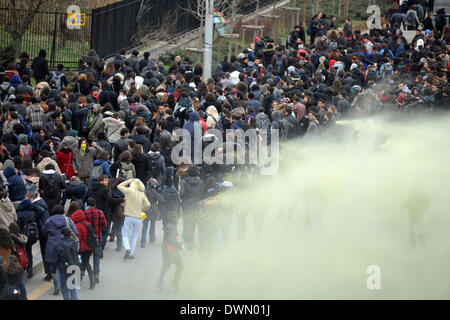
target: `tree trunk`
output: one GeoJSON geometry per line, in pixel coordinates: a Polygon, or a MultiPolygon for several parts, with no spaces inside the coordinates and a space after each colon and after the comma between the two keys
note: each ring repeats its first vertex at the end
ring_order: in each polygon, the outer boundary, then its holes
{"type": "Polygon", "coordinates": [[[22,36],[17,33],[17,34],[12,35],[12,40],[13,40],[12,44],[14,49],[14,55],[16,59],[20,56],[22,49],[22,36]]]}
{"type": "MultiPolygon", "coordinates": [[[[257,26],[258,24],[259,7],[259,0],[256,0],[256,10],[255,14],[254,25],[257,26]]],[[[256,35],[256,28],[253,33],[253,39],[255,39],[256,35]]],[[[245,37],[245,34],[244,35],[245,37]]]]}
{"type": "Polygon", "coordinates": [[[303,22],[306,23],[307,17],[307,0],[304,0],[304,9],[303,18],[303,22]]]}
{"type": "Polygon", "coordinates": [[[336,14],[335,9],[335,0],[332,0],[332,14],[335,15],[336,14]]]}
{"type": "Polygon", "coordinates": [[[341,17],[341,10],[342,4],[342,0],[339,0],[338,3],[338,16],[341,17]]]}
{"type": "Polygon", "coordinates": [[[320,0],[316,0],[316,12],[319,12],[320,10],[320,0]]]}

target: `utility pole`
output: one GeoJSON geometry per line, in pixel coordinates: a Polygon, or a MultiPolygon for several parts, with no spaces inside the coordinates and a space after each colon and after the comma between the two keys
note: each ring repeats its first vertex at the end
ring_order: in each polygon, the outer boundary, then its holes
{"type": "Polygon", "coordinates": [[[212,59],[213,37],[213,20],[214,0],[206,0],[206,5],[205,26],[204,49],[204,57],[203,62],[204,60],[203,73],[203,81],[205,81],[211,77],[212,65],[212,59]]]}

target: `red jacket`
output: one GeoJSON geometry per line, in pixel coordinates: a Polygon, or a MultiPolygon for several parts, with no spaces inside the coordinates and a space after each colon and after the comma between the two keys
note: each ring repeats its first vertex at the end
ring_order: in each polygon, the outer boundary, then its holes
{"type": "Polygon", "coordinates": [[[102,241],[102,233],[103,229],[107,227],[107,221],[104,214],[101,210],[94,208],[90,208],[85,210],[85,212],[86,220],[92,225],[95,232],[98,237],[100,242],[102,241]]]}
{"type": "Polygon", "coordinates": [[[83,223],[87,225],[91,225],[86,221],[85,213],[81,210],[77,210],[72,214],[71,218],[75,224],[78,232],[78,236],[80,243],[79,252],[90,251],[94,250],[87,245],[88,237],[88,229],[85,225],[81,224],[83,223]]]}
{"type": "Polygon", "coordinates": [[[74,174],[74,170],[72,164],[72,151],[66,152],[58,151],[56,155],[58,165],[62,174],[63,172],[68,177],[69,181],[74,174]]]}

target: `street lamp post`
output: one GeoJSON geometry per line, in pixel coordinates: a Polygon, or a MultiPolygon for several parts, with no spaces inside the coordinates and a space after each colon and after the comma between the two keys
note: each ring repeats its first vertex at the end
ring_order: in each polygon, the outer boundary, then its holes
{"type": "Polygon", "coordinates": [[[213,36],[213,20],[214,0],[206,0],[206,8],[205,25],[204,48],[204,57],[203,62],[204,60],[203,73],[203,81],[205,81],[211,77],[212,61],[213,36]]]}

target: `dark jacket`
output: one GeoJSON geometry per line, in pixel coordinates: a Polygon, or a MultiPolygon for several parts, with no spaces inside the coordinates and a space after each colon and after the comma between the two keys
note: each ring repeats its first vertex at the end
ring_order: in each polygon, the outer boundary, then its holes
{"type": "Polygon", "coordinates": [[[118,110],[117,100],[118,96],[116,92],[112,91],[108,88],[103,88],[103,89],[99,96],[99,102],[102,107],[105,103],[110,102],[113,107],[115,111],[119,111],[118,110]]]}
{"type": "Polygon", "coordinates": [[[66,190],[66,195],[67,199],[71,199],[70,200],[79,202],[81,206],[82,210],[84,210],[84,203],[87,197],[88,193],[87,186],[78,179],[74,179],[76,180],[71,180],[66,190]]]}
{"type": "Polygon", "coordinates": [[[54,251],[54,259],[60,272],[65,271],[67,267],[64,262],[71,261],[77,261],[78,252],[77,250],[78,246],[76,241],[69,237],[65,237],[55,244],[54,251]],[[71,257],[66,256],[71,254],[71,257]]]}
{"type": "Polygon", "coordinates": [[[32,202],[33,208],[35,212],[36,222],[38,223],[39,229],[42,235],[42,228],[45,222],[48,220],[49,216],[49,212],[48,207],[44,200],[41,198],[37,198],[32,202]]]}
{"type": "Polygon", "coordinates": [[[161,215],[158,202],[160,202],[164,201],[164,199],[158,191],[153,187],[151,186],[153,185],[152,181],[149,181],[145,189],[145,193],[147,197],[147,198],[151,204],[150,208],[148,209],[146,213],[149,217],[150,220],[159,220],[161,219],[161,215]]]}
{"type": "Polygon", "coordinates": [[[35,212],[33,209],[33,205],[30,199],[25,199],[20,202],[20,203],[17,209],[16,208],[17,219],[17,223],[20,228],[21,232],[23,232],[23,229],[26,224],[32,222],[36,222],[36,217],[35,212]]]}
{"type": "Polygon", "coordinates": [[[94,198],[96,202],[96,208],[100,210],[104,213],[106,217],[110,217],[112,213],[111,210],[112,207],[122,202],[122,199],[113,198],[111,197],[109,189],[103,185],[98,182],[94,182],[89,191],[89,196],[94,198]]]}
{"type": "Polygon", "coordinates": [[[26,188],[22,178],[18,175],[15,173],[15,169],[13,167],[9,167],[4,170],[4,175],[7,179],[9,197],[12,202],[16,201],[20,201],[24,199],[25,197],[26,192],[26,188]]]}
{"type": "Polygon", "coordinates": [[[46,50],[41,50],[38,56],[34,58],[34,59],[31,66],[33,73],[33,77],[38,81],[36,82],[44,81],[49,73],[48,66],[48,62],[45,58],[46,54],[46,50]]]}
{"type": "MultiPolygon", "coordinates": [[[[45,223],[42,229],[42,233],[48,237],[45,252],[45,256],[44,260],[47,262],[56,262],[56,258],[54,255],[54,250],[55,246],[61,239],[61,230],[67,226],[66,221],[66,217],[60,214],[56,214],[58,215],[51,216],[45,223]]],[[[69,218],[68,218],[71,230],[77,235],[78,235],[77,229],[73,221],[69,218]]]]}
{"type": "Polygon", "coordinates": [[[132,139],[138,144],[141,144],[143,147],[143,152],[146,153],[150,150],[151,143],[149,139],[144,135],[142,134],[140,134],[136,136],[132,139]]]}
{"type": "Polygon", "coordinates": [[[132,162],[135,168],[136,172],[136,178],[140,179],[143,184],[146,185],[149,177],[149,172],[151,168],[150,166],[149,157],[147,154],[139,154],[134,157],[133,156],[132,162]]]}
{"type": "Polygon", "coordinates": [[[159,186],[163,183],[163,179],[166,170],[164,157],[158,152],[154,152],[150,151],[148,154],[149,160],[149,165],[151,170],[152,168],[152,164],[155,163],[155,172],[149,172],[149,177],[153,178],[157,180],[159,186]]]}
{"type": "Polygon", "coordinates": [[[203,183],[200,177],[191,176],[187,176],[186,178],[181,181],[180,192],[180,197],[182,201],[182,206],[184,210],[196,208],[198,206],[198,202],[203,199],[203,183]]]}
{"type": "MultiPolygon", "coordinates": [[[[119,203],[115,204],[111,204],[111,210],[112,214],[111,216],[111,220],[116,222],[119,219],[118,214],[119,203]]],[[[125,197],[125,196],[120,190],[116,189],[112,190],[112,197],[115,199],[122,199],[122,201],[125,197]]]]}

